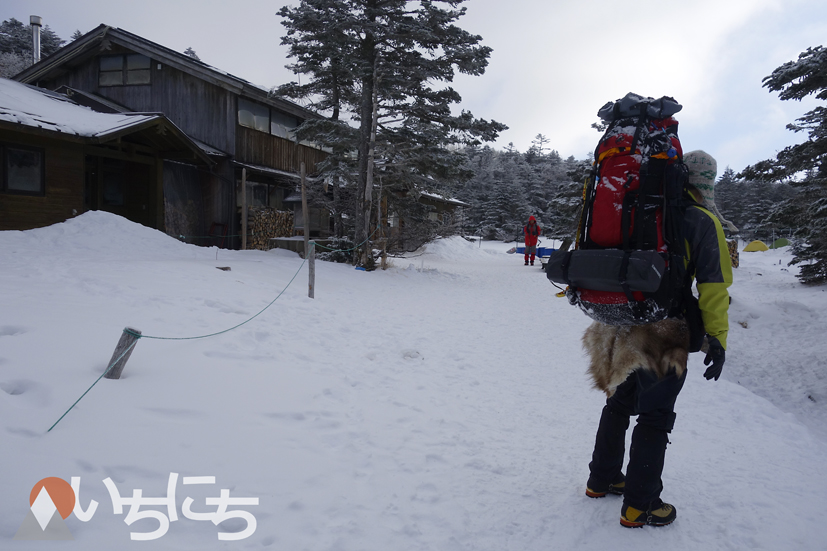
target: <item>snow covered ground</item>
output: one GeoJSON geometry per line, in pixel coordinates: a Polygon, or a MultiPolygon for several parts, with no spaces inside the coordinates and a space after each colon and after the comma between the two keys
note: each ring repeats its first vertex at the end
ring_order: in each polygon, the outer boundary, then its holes
{"type": "Polygon", "coordinates": [[[555,293],[541,271],[504,252],[511,244],[442,240],[380,272],[366,273],[341,264],[318,263],[315,299],[307,298],[307,269],[294,253],[220,250],[188,245],[110,214],[94,211],[46,229],[0,233],[0,544],[3,549],[118,549],[429,550],[672,549],[816,550],[827,547],[825,458],[827,454],[827,288],[800,286],[786,249],[742,254],[733,285],[728,360],[720,381],[705,381],[701,355],[693,354],[667,456],[663,498],[677,506],[678,520],[670,527],[629,530],[619,526],[620,498],[589,499],[583,494],[594,435],[604,397],[589,386],[579,339],[589,320],[555,293]],[[74,542],[12,541],[30,511],[28,497],[35,483],[47,477],[78,478],[81,510],[98,501],[94,515],[84,523],[74,513],[65,520],[74,542]],[[298,271],[296,279],[269,309],[232,332],[197,340],[139,339],[121,380],[102,379],[50,433],[48,429],[103,373],[125,325],[158,337],[186,337],[218,332],[247,320],[275,299],[298,271]],[[133,514],[178,517],[155,542],[132,541],[129,535],[155,531],[163,521],[148,517],[127,525],[129,505],[116,515],[105,478],[126,503],[140,489],[143,497],[166,497],[173,472],[173,504],[144,505],[133,514]],[[224,489],[231,498],[258,498],[258,505],[229,504],[226,522],[219,524],[187,518],[217,510],[206,502],[224,489]],[[256,531],[240,541],[220,541],[217,534],[247,529],[253,516],[256,531]]]}

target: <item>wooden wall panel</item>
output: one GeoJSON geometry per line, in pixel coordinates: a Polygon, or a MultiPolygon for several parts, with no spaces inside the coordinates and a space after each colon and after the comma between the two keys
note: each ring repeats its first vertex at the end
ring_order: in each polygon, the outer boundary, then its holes
{"type": "Polygon", "coordinates": [[[236,112],[234,94],[229,91],[154,60],[151,65],[152,70],[151,85],[113,86],[98,87],[98,57],[88,60],[68,73],[51,81],[39,83],[50,89],[55,89],[63,85],[97,94],[137,112],[161,112],[188,135],[233,155],[235,146],[234,131],[236,112]]]}
{"type": "Polygon", "coordinates": [[[21,145],[41,148],[44,150],[46,183],[45,196],[31,196],[0,193],[0,230],[22,230],[42,227],[63,221],[75,215],[84,212],[83,198],[84,186],[84,158],[82,145],[40,138],[33,139],[29,136],[10,132],[0,132],[0,142],[9,145],[21,145]]]}
{"type": "Polygon", "coordinates": [[[316,170],[316,164],[322,161],[327,155],[323,151],[303,145],[299,145],[289,140],[244,127],[236,126],[236,157],[238,161],[274,168],[280,170],[297,173],[299,172],[301,162],[305,162],[308,174],[313,174],[316,170]]]}

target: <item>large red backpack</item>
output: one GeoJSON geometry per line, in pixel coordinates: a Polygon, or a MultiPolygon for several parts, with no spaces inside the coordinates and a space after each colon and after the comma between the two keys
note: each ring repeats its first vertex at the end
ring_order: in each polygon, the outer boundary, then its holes
{"type": "Polygon", "coordinates": [[[612,325],[636,325],[649,323],[680,314],[686,284],[681,229],[685,207],[682,197],[686,174],[677,132],[678,123],[672,116],[683,107],[667,96],[656,100],[629,93],[622,99],[608,103],[597,113],[608,126],[595,151],[593,168],[584,188],[584,202],[574,251],[561,251],[550,258],[546,268],[550,280],[568,285],[566,294],[570,301],[595,320],[612,325]]]}

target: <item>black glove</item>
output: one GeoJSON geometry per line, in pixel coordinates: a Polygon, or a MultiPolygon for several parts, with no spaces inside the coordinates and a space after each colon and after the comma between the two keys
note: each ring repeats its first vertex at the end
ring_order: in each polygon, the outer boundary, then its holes
{"type": "Polygon", "coordinates": [[[725,360],[725,351],[723,347],[717,339],[713,337],[708,337],[708,341],[709,345],[707,354],[704,360],[704,364],[709,366],[704,373],[704,377],[709,380],[714,378],[717,381],[721,374],[725,360]]]}

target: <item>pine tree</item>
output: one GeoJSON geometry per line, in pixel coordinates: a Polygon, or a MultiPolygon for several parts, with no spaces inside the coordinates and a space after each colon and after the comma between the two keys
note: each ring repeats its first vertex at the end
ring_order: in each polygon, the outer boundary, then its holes
{"type": "Polygon", "coordinates": [[[305,84],[292,83],[278,88],[277,93],[294,98],[309,99],[311,106],[331,114],[327,122],[312,121],[299,130],[299,137],[313,133],[313,140],[334,149],[334,158],[321,167],[327,171],[344,171],[346,152],[357,151],[356,172],[350,178],[356,189],[356,211],[349,214],[355,219],[355,240],[360,243],[369,239],[370,216],[375,184],[381,174],[385,190],[402,194],[419,190],[443,191],[446,182],[470,177],[463,169],[464,155],[450,145],[493,140],[506,126],[473,117],[469,112],[453,115],[450,107],[460,102],[460,96],[450,87],[436,87],[452,80],[456,71],[472,75],[483,75],[491,49],[480,45],[481,38],[453,25],[465,12],[465,8],[456,9],[463,0],[444,0],[447,9],[438,8],[433,0],[302,0],[297,7],[287,6],[280,10],[287,33],[281,42],[289,47],[289,56],[297,61],[288,68],[311,77],[305,84]],[[350,131],[338,122],[343,112],[359,124],[357,131],[350,131]]]}
{"type": "Polygon", "coordinates": [[[779,229],[791,227],[775,219],[771,216],[777,206],[796,196],[796,190],[785,183],[779,183],[760,180],[747,180],[738,177],[731,168],[727,167],[715,185],[715,203],[724,217],[738,227],[740,233],[749,239],[753,238],[768,239],[772,237],[774,227],[779,229]]]}
{"type": "Polygon", "coordinates": [[[539,156],[543,156],[545,149],[545,145],[549,143],[549,139],[541,133],[538,133],[536,137],[532,141],[532,145],[529,151],[533,151],[539,156]]]}
{"type": "Polygon", "coordinates": [[[199,57],[193,48],[189,47],[184,51],[184,54],[198,61],[200,61],[199,57]]]}
{"type": "Polygon", "coordinates": [[[591,168],[591,161],[587,159],[578,161],[571,155],[561,164],[559,172],[555,178],[553,195],[550,202],[549,212],[551,220],[548,224],[548,229],[545,233],[549,237],[557,239],[574,238],[576,234],[582,205],[584,181],[591,168]]]}
{"type": "Polygon", "coordinates": [[[583,181],[591,166],[589,160],[577,161],[573,156],[563,161],[556,150],[542,157],[531,156],[529,152],[522,154],[511,145],[504,151],[497,151],[487,147],[465,149],[469,159],[465,168],[473,173],[473,177],[456,193],[458,198],[472,205],[468,218],[468,229],[489,239],[514,239],[520,236],[520,229],[526,222],[529,215],[534,215],[543,229],[543,236],[552,239],[574,237],[582,204],[583,181]],[[534,159],[533,163],[527,162],[528,157],[534,159]]]}
{"type": "Polygon", "coordinates": [[[25,69],[32,65],[31,55],[28,56],[13,52],[2,52],[0,55],[0,78],[11,78],[25,69]]]}
{"type": "MultiPolygon", "coordinates": [[[[33,64],[32,49],[32,30],[31,25],[25,25],[13,17],[0,23],[0,77],[10,78],[33,64]]],[[[41,29],[41,58],[45,58],[59,49],[65,42],[56,35],[47,25],[41,29]]]]}
{"type": "MultiPolygon", "coordinates": [[[[761,178],[773,181],[787,181],[799,191],[795,197],[785,202],[773,212],[772,218],[777,221],[783,221],[797,226],[796,237],[800,238],[793,246],[793,263],[801,264],[799,278],[806,283],[822,283],[827,281],[827,108],[820,105],[786,127],[795,132],[807,131],[808,138],[804,143],[787,147],[779,153],[775,159],[763,161],[745,169],[742,175],[751,178],[761,178]]],[[[774,92],[778,92],[781,100],[800,99],[812,95],[821,100],[827,100],[827,50],[819,45],[800,54],[798,60],[785,63],[764,79],[764,86],[774,92]]]]}
{"type": "Polygon", "coordinates": [[[740,193],[740,183],[734,170],[727,166],[715,185],[715,203],[721,213],[739,229],[744,230],[743,221],[741,218],[741,205],[743,204],[742,197],[740,193]]]}
{"type": "Polygon", "coordinates": [[[498,239],[508,241],[521,238],[523,225],[527,222],[528,216],[527,206],[524,193],[519,184],[518,166],[517,161],[518,155],[505,156],[492,172],[494,186],[488,201],[484,206],[485,211],[483,222],[484,234],[487,238],[498,239]]]}
{"type": "MultiPolygon", "coordinates": [[[[32,30],[31,25],[25,25],[13,17],[0,23],[0,53],[5,53],[12,52],[31,56],[32,48],[32,30]]],[[[41,57],[44,58],[50,55],[59,49],[66,42],[60,39],[47,25],[41,29],[41,57]]]]}

